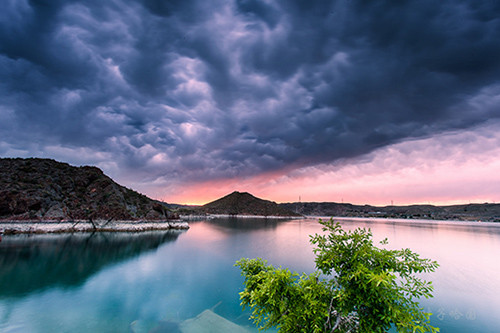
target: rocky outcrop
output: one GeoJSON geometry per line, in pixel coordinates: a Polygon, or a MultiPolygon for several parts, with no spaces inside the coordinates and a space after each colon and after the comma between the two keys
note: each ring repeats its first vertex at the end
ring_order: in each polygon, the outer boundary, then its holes
{"type": "Polygon", "coordinates": [[[277,216],[288,217],[301,216],[301,215],[280,206],[274,202],[260,199],[246,192],[238,192],[236,191],[228,195],[205,205],[200,208],[201,211],[207,214],[218,215],[225,215],[236,216],[240,215],[259,216],[270,216],[268,217],[277,216]]]}
{"type": "Polygon", "coordinates": [[[99,168],[88,166],[78,167],[48,159],[31,158],[27,159],[15,158],[1,158],[0,163],[0,220],[91,220],[163,220],[175,217],[164,203],[150,199],[143,195],[119,185],[103,173],[99,168]]]}

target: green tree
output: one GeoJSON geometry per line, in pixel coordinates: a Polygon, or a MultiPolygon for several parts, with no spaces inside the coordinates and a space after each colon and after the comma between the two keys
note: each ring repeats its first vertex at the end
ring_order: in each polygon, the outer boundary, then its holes
{"type": "MultiPolygon", "coordinates": [[[[418,277],[419,273],[433,272],[439,265],[434,261],[421,258],[409,249],[392,250],[376,247],[373,243],[371,231],[360,228],[350,231],[344,231],[340,225],[331,219],[327,221],[319,221],[323,226],[324,235],[311,235],[311,243],[315,245],[315,263],[318,271],[310,275],[293,273],[287,269],[275,268],[262,259],[241,259],[235,264],[240,267],[245,280],[245,289],[240,293],[241,305],[252,309],[252,318],[260,329],[276,327],[283,332],[370,332],[387,332],[393,325],[400,332],[436,332],[440,330],[429,324],[430,313],[425,313],[418,303],[419,297],[432,298],[432,284],[418,277]]],[[[387,245],[387,239],[380,244],[387,245]]]]}

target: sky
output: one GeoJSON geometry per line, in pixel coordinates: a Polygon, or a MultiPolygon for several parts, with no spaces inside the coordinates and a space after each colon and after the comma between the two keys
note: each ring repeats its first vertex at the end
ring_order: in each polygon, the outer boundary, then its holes
{"type": "Polygon", "coordinates": [[[3,0],[0,16],[0,157],[46,157],[76,165],[96,165],[118,183],[165,202],[203,204],[236,190],[279,202],[308,201],[330,201],[380,205],[420,203],[444,204],[500,201],[500,1],[453,0],[377,1],[347,0],[330,1],[266,0],[166,0],[3,0]]]}

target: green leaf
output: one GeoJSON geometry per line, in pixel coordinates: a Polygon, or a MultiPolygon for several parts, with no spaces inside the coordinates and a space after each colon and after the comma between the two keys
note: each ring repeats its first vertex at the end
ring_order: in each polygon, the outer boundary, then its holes
{"type": "MultiPolygon", "coordinates": [[[[439,329],[429,325],[430,314],[423,312],[416,300],[421,297],[432,297],[432,284],[414,276],[415,273],[432,272],[438,267],[437,262],[421,258],[409,249],[395,250],[380,249],[373,245],[372,234],[370,230],[360,228],[350,231],[344,231],[340,225],[331,219],[327,221],[320,220],[326,235],[310,235],[310,242],[314,245],[315,261],[318,271],[310,275],[293,273],[286,269],[275,268],[262,259],[240,259],[237,263],[245,279],[245,290],[240,293],[241,305],[252,309],[252,319],[260,329],[275,327],[282,332],[330,332],[335,326],[339,331],[376,332],[386,332],[392,325],[402,332],[439,332],[439,329]]],[[[387,238],[379,243],[387,245],[387,238]]]]}

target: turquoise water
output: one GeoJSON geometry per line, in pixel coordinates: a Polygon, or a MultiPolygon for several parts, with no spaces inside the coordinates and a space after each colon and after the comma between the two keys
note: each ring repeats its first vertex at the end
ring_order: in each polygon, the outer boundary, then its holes
{"type": "MultiPolygon", "coordinates": [[[[192,222],[189,231],[139,233],[135,234],[106,233],[62,235],[4,236],[0,244],[0,332],[175,332],[178,324],[208,309],[229,320],[251,329],[248,314],[241,311],[238,295],[242,288],[242,278],[233,263],[241,257],[263,257],[276,266],[285,266],[298,271],[313,272],[313,255],[308,235],[321,231],[316,219],[287,221],[242,220],[216,220],[192,222]]],[[[343,221],[345,228],[371,227],[376,241],[388,237],[390,247],[396,248],[409,247],[423,256],[437,260],[441,265],[438,271],[428,276],[435,284],[435,298],[422,303],[425,309],[434,312],[433,324],[440,327],[442,332],[500,332],[500,261],[497,257],[500,252],[500,227],[482,224],[481,228],[460,224],[406,224],[386,222],[343,221]]]]}

